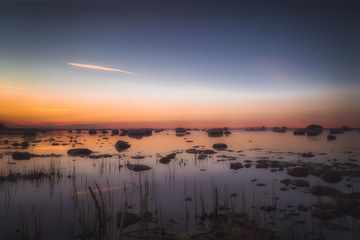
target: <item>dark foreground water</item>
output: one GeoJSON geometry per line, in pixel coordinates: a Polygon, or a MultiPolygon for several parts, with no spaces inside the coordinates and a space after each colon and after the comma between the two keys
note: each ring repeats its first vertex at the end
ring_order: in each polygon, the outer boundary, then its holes
{"type": "MultiPolygon", "coordinates": [[[[327,141],[328,129],[318,136],[294,136],[292,132],[276,133],[269,131],[256,131],[234,130],[229,136],[209,137],[205,131],[194,131],[178,137],[173,130],[168,130],[138,139],[101,132],[91,135],[86,131],[80,132],[56,131],[38,132],[36,137],[24,137],[20,135],[0,135],[0,239],[11,239],[17,231],[34,239],[117,239],[124,233],[141,229],[162,229],[167,232],[182,233],[209,228],[208,216],[241,213],[245,216],[242,221],[255,221],[260,229],[265,229],[273,232],[282,239],[305,239],[305,233],[309,240],[321,235],[328,239],[360,239],[359,229],[360,205],[359,186],[360,166],[360,135],[358,130],[336,135],[337,140],[327,141]],[[122,223],[118,213],[124,211],[137,214],[142,219],[135,224],[122,223]],[[89,156],[69,156],[67,151],[73,148],[87,148],[94,152],[89,156]],[[130,143],[131,148],[118,152],[114,145],[119,139],[130,143]],[[13,160],[13,152],[28,152],[32,157],[28,160],[13,160]],[[126,164],[140,164],[150,166],[151,170],[135,172],[126,164]],[[175,158],[164,164],[159,159],[172,153],[176,153],[175,158]],[[225,151],[212,149],[215,143],[227,144],[225,151]],[[339,191],[327,189],[324,193],[315,188],[316,185],[333,187],[339,191]],[[299,173],[287,174],[291,169],[300,167],[299,173]],[[29,143],[29,147],[15,146],[25,141],[29,143]],[[320,174],[325,171],[330,172],[330,178],[320,174]],[[313,155],[302,155],[309,152],[313,155]],[[205,152],[200,150],[215,150],[205,152]]],[[[225,238],[231,238],[225,233],[225,238]]]]}

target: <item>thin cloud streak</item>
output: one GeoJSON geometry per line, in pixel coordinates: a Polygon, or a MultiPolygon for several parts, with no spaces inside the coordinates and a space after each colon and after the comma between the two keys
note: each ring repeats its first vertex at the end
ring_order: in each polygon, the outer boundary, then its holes
{"type": "Polygon", "coordinates": [[[0,86],[0,89],[4,89],[17,90],[33,91],[35,91],[38,89],[21,88],[21,87],[4,86],[0,86]]]}
{"type": "Polygon", "coordinates": [[[34,110],[40,111],[44,111],[57,112],[65,112],[72,111],[72,109],[57,109],[53,108],[55,109],[49,108],[35,108],[34,110]]]}
{"type": "Polygon", "coordinates": [[[129,74],[136,74],[134,73],[123,70],[119,69],[110,68],[94,65],[83,64],[79,63],[74,63],[70,62],[67,64],[74,66],[86,68],[101,70],[110,71],[115,71],[124,73],[129,74]]]}

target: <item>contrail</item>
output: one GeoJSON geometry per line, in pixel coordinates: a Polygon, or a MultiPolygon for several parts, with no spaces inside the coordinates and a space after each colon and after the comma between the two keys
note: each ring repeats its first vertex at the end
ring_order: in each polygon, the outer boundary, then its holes
{"type": "Polygon", "coordinates": [[[136,73],[129,72],[124,70],[111,68],[104,67],[95,65],[90,65],[86,64],[74,63],[70,62],[67,64],[74,66],[86,68],[101,70],[110,71],[115,71],[124,73],[129,74],[134,74],[136,73]]]}

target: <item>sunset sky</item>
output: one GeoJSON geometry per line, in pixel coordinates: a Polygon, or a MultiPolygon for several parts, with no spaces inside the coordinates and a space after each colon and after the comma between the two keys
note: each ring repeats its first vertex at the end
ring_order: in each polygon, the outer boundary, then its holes
{"type": "Polygon", "coordinates": [[[81,124],[99,127],[218,127],[277,126],[302,127],[313,122],[327,127],[338,127],[346,125],[360,128],[360,9],[354,1],[240,1],[167,0],[162,1],[130,0],[104,2],[96,1],[6,1],[0,0],[0,121],[10,125],[47,126],[61,126],[81,124]]]}

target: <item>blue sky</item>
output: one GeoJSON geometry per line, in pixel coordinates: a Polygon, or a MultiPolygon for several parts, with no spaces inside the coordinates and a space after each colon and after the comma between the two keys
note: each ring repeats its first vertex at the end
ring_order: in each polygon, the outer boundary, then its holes
{"type": "Polygon", "coordinates": [[[103,96],[110,100],[118,97],[123,100],[143,97],[169,104],[182,98],[197,103],[223,101],[234,102],[248,99],[275,98],[279,96],[296,97],[321,96],[328,97],[337,92],[344,95],[337,100],[353,105],[352,111],[357,111],[353,97],[347,98],[347,91],[352,96],[359,92],[360,34],[359,30],[360,18],[359,9],[353,1],[274,1],[203,1],[175,1],[123,1],[99,2],[67,1],[66,3],[46,1],[26,3],[20,1],[13,3],[0,3],[0,28],[2,35],[0,39],[0,85],[62,92],[65,99],[70,100],[66,93],[70,89],[83,89],[84,98],[89,98],[100,89],[99,100],[103,96]],[[124,70],[135,74],[90,69],[68,65],[72,62],[124,70]],[[116,92],[122,93],[123,97],[116,96],[116,92]]]}

